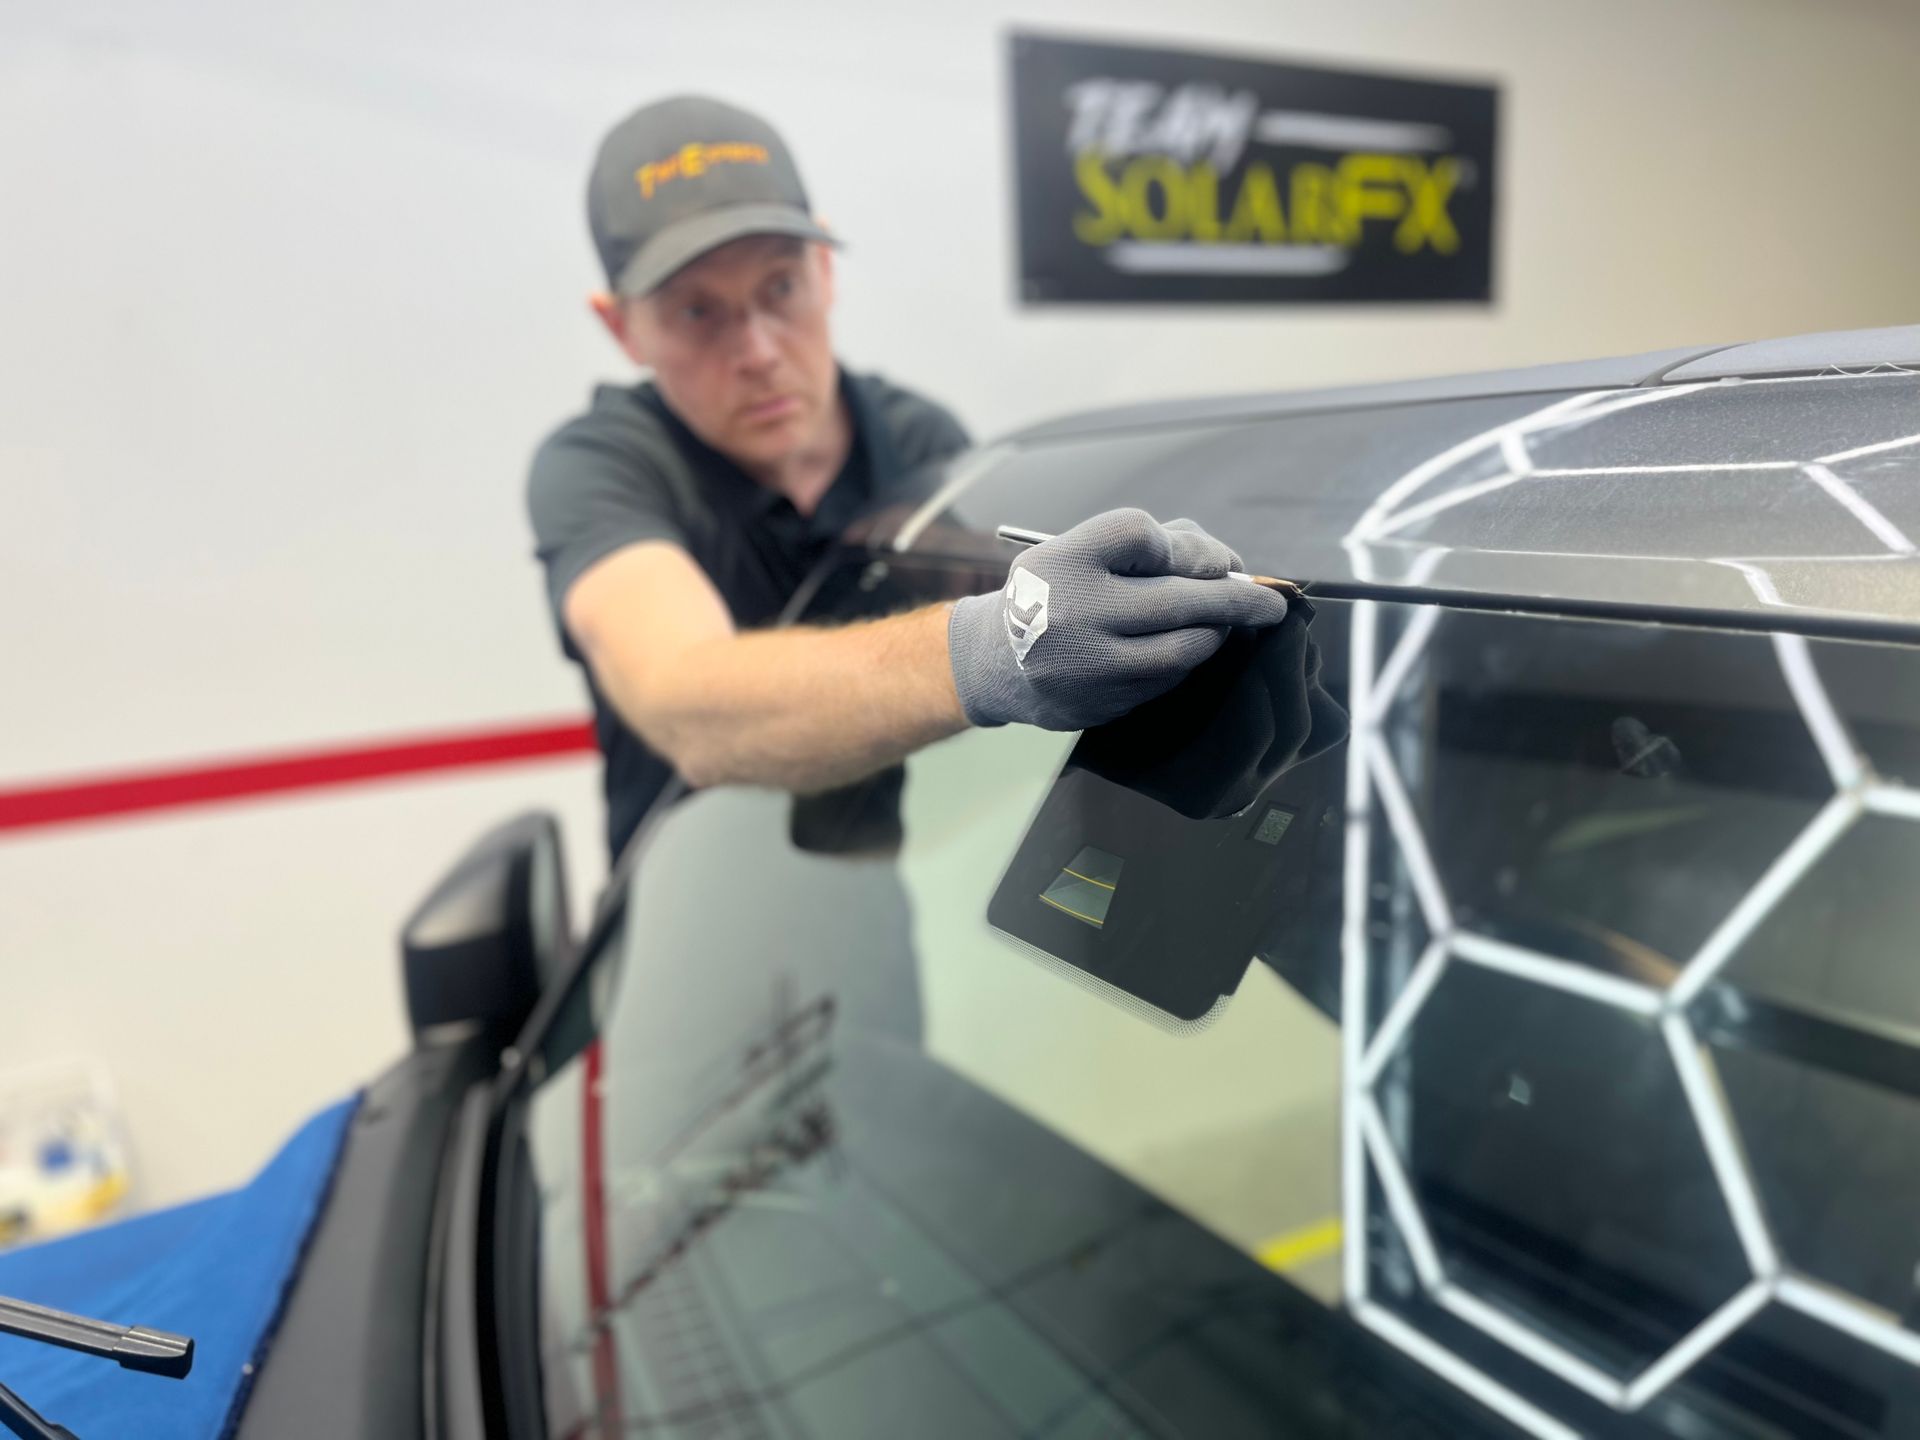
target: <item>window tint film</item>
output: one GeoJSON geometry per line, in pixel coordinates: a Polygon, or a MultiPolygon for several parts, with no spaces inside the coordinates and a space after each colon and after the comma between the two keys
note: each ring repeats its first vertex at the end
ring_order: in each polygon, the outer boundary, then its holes
{"type": "MultiPolygon", "coordinates": [[[[1275,766],[1220,764],[1233,683],[1153,731],[1071,736],[1014,727],[961,734],[856,787],[806,798],[738,788],[691,795],[657,820],[626,880],[624,922],[594,963],[587,1008],[526,1102],[541,1205],[545,1403],[553,1435],[1899,1436],[1920,1431],[1910,1203],[1920,1162],[1909,884],[1900,881],[1920,680],[1910,652],[1666,629],[1324,604],[1311,625],[1340,738],[1275,766]]],[[[863,562],[825,578],[815,613],[842,618],[991,586],[993,576],[863,562]]]]}
{"type": "Polygon", "coordinates": [[[1122,497],[1160,516],[1188,515],[1232,542],[1253,570],[1322,581],[1390,579],[1493,596],[1542,597],[1682,611],[1718,610],[1779,618],[1784,610],[1875,623],[1920,618],[1920,486],[1920,375],[1890,367],[1872,372],[1474,396],[1318,410],[1311,402],[1273,412],[1227,406],[1154,415],[1151,408],[1035,434],[986,457],[982,474],[955,499],[954,518],[982,532],[1009,521],[1057,533],[1122,497]]]}

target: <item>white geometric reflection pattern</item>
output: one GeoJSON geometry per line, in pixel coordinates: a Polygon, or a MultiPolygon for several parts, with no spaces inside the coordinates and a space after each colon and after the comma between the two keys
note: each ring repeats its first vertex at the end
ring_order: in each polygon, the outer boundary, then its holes
{"type": "MultiPolygon", "coordinates": [[[[1917,1366],[1920,1338],[1874,1305],[1787,1268],[1772,1240],[1711,1055],[1692,1032],[1686,1008],[1789,892],[1865,812],[1920,821],[1920,790],[1879,779],[1833,708],[1802,636],[1775,634],[1772,644],[1786,682],[1836,791],[1709,935],[1664,991],[1459,928],[1385,738],[1382,724],[1439,621],[1437,609],[1418,610],[1378,669],[1379,603],[1360,600],[1353,608],[1342,951],[1344,1292],[1357,1320],[1524,1429],[1551,1440],[1574,1440],[1578,1432],[1451,1351],[1369,1296],[1367,1252],[1371,1171],[1423,1291],[1441,1307],[1583,1392],[1623,1412],[1640,1409],[1769,1303],[1785,1305],[1917,1366]],[[1455,963],[1478,966],[1639,1015],[1660,1032],[1751,1273],[1749,1281],[1661,1357],[1625,1380],[1609,1374],[1528,1324],[1459,1287],[1439,1257],[1374,1091],[1378,1080],[1443,975],[1455,963]],[[1375,797],[1431,938],[1371,1035],[1367,1010],[1371,961],[1366,940],[1375,797]]],[[[1570,479],[1572,471],[1535,472],[1526,449],[1529,434],[1696,392],[1704,386],[1675,386],[1662,390],[1579,394],[1477,435],[1411,470],[1376,500],[1345,540],[1358,579],[1373,580],[1373,545],[1408,546],[1399,531],[1457,504],[1532,478],[1570,479]],[[1419,502],[1412,498],[1447,469],[1489,451],[1500,455],[1506,472],[1419,502]]],[[[1802,462],[1770,462],[1817,485],[1895,555],[1912,555],[1914,543],[1832,469],[1860,456],[1920,446],[1918,433],[1802,462]]],[[[1446,550],[1416,547],[1412,563],[1397,579],[1416,585],[1429,578],[1446,550]]],[[[1763,567],[1730,559],[1764,602],[1779,603],[1763,567]]],[[[1611,467],[1582,474],[1659,473],[1661,467],[1611,467]]],[[[1740,384],[1816,383],[1828,377],[1793,377],[1740,384]]]]}

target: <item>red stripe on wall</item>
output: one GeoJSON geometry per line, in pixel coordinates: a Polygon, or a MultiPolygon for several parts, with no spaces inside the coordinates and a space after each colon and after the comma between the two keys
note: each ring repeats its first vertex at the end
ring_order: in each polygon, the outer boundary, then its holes
{"type": "Polygon", "coordinates": [[[574,721],[435,734],[370,745],[305,750],[190,767],[129,772],[0,791],[0,832],[38,828],[115,816],[240,800],[276,793],[330,787],[413,774],[478,767],[593,751],[596,744],[590,722],[574,721]]]}

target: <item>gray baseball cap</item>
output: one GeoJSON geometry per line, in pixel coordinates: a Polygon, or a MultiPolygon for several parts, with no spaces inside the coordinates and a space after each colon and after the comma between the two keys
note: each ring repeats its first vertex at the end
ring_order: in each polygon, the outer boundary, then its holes
{"type": "Polygon", "coordinates": [[[701,255],[732,240],[756,234],[788,235],[835,245],[837,241],[813,218],[796,164],[777,132],[758,116],[708,97],[682,96],[651,103],[628,116],[605,137],[596,156],[588,188],[588,222],[611,289],[620,296],[645,296],[701,255]]]}

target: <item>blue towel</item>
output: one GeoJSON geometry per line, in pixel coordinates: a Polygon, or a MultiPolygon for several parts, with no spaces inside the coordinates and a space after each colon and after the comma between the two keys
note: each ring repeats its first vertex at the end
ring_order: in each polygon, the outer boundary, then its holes
{"type": "Polygon", "coordinates": [[[241,1189],[0,1256],[0,1294],[118,1323],[133,1323],[192,1336],[196,1342],[194,1369],[184,1381],[123,1370],[112,1362],[0,1334],[0,1379],[45,1418],[70,1429],[82,1440],[223,1440],[236,1429],[255,1371],[263,1360],[337,1166],[356,1097],[312,1116],[252,1182],[241,1189]]]}

